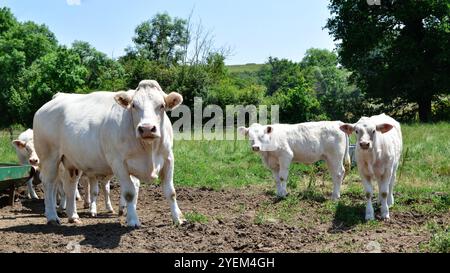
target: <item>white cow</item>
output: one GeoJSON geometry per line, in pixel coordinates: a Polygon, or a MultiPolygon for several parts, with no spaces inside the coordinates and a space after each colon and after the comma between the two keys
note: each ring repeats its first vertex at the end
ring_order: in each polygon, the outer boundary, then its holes
{"type": "MultiPolygon", "coordinates": [[[[25,165],[29,164],[37,168],[39,163],[39,159],[35,151],[33,139],[33,129],[28,129],[21,133],[15,141],[14,139],[12,143],[15,148],[18,159],[20,164],[25,165]]],[[[26,194],[28,198],[37,199],[39,198],[36,193],[33,186],[33,180],[31,177],[27,182],[27,189],[26,194]]]]}
{"type": "Polygon", "coordinates": [[[95,179],[91,180],[85,175],[80,176],[79,184],[83,186],[85,195],[84,196],[84,208],[89,209],[90,216],[95,217],[97,214],[97,199],[99,195],[99,184],[104,195],[105,203],[106,208],[108,213],[115,213],[111,203],[110,196],[110,180],[103,181],[99,181],[95,179]]]}
{"type": "Polygon", "coordinates": [[[277,195],[284,198],[287,194],[286,186],[288,178],[289,168],[291,162],[296,162],[310,164],[322,160],[326,162],[334,184],[332,196],[333,201],[340,198],[340,187],[345,174],[345,169],[344,165],[350,165],[350,159],[348,153],[348,137],[338,129],[344,123],[337,121],[322,121],[320,122],[311,122],[296,124],[282,124],[268,125],[264,126],[256,123],[251,125],[249,128],[239,127],[238,130],[241,134],[248,135],[250,140],[253,151],[259,152],[265,165],[270,169],[277,184],[277,195]]]}
{"type": "MultiPolygon", "coordinates": [[[[177,224],[183,222],[183,217],[176,200],[176,195],[173,183],[174,158],[172,149],[173,143],[173,130],[166,111],[171,110],[181,104],[182,96],[175,92],[168,94],[164,93],[156,81],[145,80],[140,82],[136,90],[113,92],[94,92],[86,95],[76,94],[55,97],[36,112],[33,123],[36,151],[41,161],[41,176],[47,193],[54,193],[59,163],[64,164],[65,172],[63,178],[64,188],[67,195],[67,213],[70,223],[79,222],[79,217],[76,210],[75,199],[76,178],[83,172],[91,179],[108,179],[115,175],[120,182],[122,202],[127,204],[127,226],[138,227],[140,223],[136,212],[137,186],[134,180],[152,181],[158,173],[162,182],[164,194],[170,204],[173,221],[177,224]]],[[[45,214],[49,224],[61,224],[55,209],[55,194],[45,194],[45,214]]]]}
{"type": "MultiPolygon", "coordinates": [[[[34,145],[33,136],[33,129],[28,129],[19,135],[18,139],[12,142],[16,150],[17,155],[19,159],[20,164],[24,165],[29,164],[33,166],[34,168],[39,169],[38,164],[39,166],[39,159],[36,153],[34,145]]],[[[27,198],[38,199],[38,197],[34,189],[33,184],[33,178],[27,181],[27,198]]],[[[62,182],[58,188],[58,193],[62,201],[61,207],[65,209],[64,193],[62,189],[62,182]]],[[[77,200],[82,199],[77,189],[76,196],[77,200]]]]}
{"type": "Polygon", "coordinates": [[[379,189],[378,202],[381,203],[381,219],[389,219],[389,207],[394,204],[393,190],[395,182],[396,173],[401,155],[402,147],[402,136],[400,124],[392,118],[384,114],[369,117],[362,117],[356,124],[345,124],[341,126],[341,130],[350,135],[355,132],[357,138],[356,149],[356,159],[359,172],[365,189],[367,202],[365,220],[374,220],[374,212],[372,204],[373,189],[371,181],[377,180],[379,189]]]}

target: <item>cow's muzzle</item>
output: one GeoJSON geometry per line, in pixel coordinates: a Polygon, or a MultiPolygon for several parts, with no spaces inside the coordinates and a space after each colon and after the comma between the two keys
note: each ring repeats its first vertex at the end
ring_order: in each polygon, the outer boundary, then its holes
{"type": "Polygon", "coordinates": [[[366,150],[368,150],[370,147],[370,143],[368,142],[360,142],[359,144],[361,149],[366,150]]]}
{"type": "Polygon", "coordinates": [[[159,134],[157,126],[148,124],[142,124],[137,127],[137,131],[138,131],[140,137],[144,139],[151,139],[160,138],[160,134],[159,134]]]}

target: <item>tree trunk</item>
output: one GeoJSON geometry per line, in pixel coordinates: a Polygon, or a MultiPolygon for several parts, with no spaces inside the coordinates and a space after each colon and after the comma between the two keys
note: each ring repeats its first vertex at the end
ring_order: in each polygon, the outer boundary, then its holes
{"type": "Polygon", "coordinates": [[[431,105],[432,101],[431,98],[425,97],[421,98],[420,98],[418,102],[419,108],[419,118],[421,122],[430,122],[431,120],[431,105]]]}

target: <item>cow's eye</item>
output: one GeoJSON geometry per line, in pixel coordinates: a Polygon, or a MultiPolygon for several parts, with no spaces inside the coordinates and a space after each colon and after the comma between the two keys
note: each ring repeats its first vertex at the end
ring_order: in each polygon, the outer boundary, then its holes
{"type": "Polygon", "coordinates": [[[131,106],[134,110],[136,108],[134,103],[132,103],[131,106]]]}
{"type": "Polygon", "coordinates": [[[357,130],[355,130],[355,133],[358,134],[360,132],[357,130]]]}
{"type": "Polygon", "coordinates": [[[165,109],[165,105],[163,104],[161,104],[160,107],[161,110],[165,109]]]}
{"type": "Polygon", "coordinates": [[[375,130],[374,131],[373,129],[372,134],[375,134],[375,130]]]}

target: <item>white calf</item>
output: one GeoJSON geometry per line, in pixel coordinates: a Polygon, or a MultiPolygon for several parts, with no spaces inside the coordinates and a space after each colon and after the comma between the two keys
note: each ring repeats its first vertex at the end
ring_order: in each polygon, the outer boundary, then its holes
{"type": "MultiPolygon", "coordinates": [[[[20,164],[25,165],[29,164],[35,167],[37,167],[39,163],[39,159],[35,151],[33,139],[33,129],[28,129],[21,133],[18,137],[18,139],[14,140],[12,143],[15,148],[17,156],[19,160],[20,164]]],[[[28,198],[39,199],[33,187],[33,180],[31,177],[27,182],[27,191],[26,193],[28,198]]]]}
{"type": "Polygon", "coordinates": [[[394,204],[393,190],[396,176],[396,172],[398,167],[402,149],[402,136],[400,124],[392,118],[384,114],[369,117],[362,117],[356,124],[345,124],[341,126],[341,130],[348,134],[355,132],[357,138],[356,149],[356,157],[358,169],[363,182],[366,193],[367,204],[365,216],[366,220],[374,220],[374,212],[372,204],[373,189],[371,181],[375,179],[378,181],[378,186],[379,190],[378,201],[381,205],[381,219],[389,219],[389,207],[394,204]]]}
{"type": "Polygon", "coordinates": [[[340,187],[345,174],[344,164],[350,164],[350,159],[348,153],[348,137],[338,129],[344,123],[337,121],[323,121],[321,122],[311,122],[289,125],[291,124],[280,124],[264,126],[259,124],[253,124],[248,128],[242,127],[238,128],[239,132],[249,136],[253,151],[259,152],[262,157],[264,164],[270,169],[277,184],[277,195],[280,197],[285,197],[287,193],[286,186],[288,178],[289,167],[292,162],[296,162],[310,164],[322,160],[326,162],[334,184],[332,199],[336,200],[340,198],[340,187]]]}

